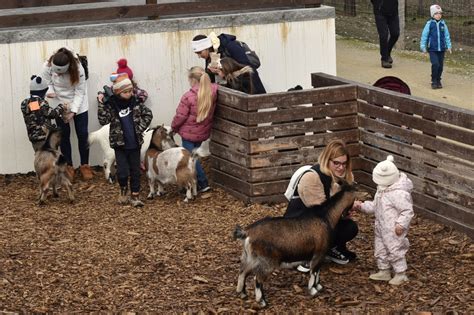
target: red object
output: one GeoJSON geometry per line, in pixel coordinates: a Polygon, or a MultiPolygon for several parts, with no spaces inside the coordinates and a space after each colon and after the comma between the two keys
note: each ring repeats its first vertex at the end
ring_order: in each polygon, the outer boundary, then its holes
{"type": "Polygon", "coordinates": [[[133,78],[133,72],[127,65],[127,59],[123,58],[117,61],[118,67],[116,71],[118,74],[123,73],[127,73],[130,80],[134,79],[133,78]]]}
{"type": "Polygon", "coordinates": [[[393,76],[386,76],[377,80],[373,85],[373,86],[385,89],[390,90],[409,95],[411,95],[411,92],[409,87],[405,82],[398,78],[393,76]]]}

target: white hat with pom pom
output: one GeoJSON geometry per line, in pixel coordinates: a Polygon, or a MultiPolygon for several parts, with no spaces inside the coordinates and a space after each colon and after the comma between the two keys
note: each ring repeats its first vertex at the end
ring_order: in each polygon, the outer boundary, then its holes
{"type": "Polygon", "coordinates": [[[398,168],[394,165],[394,157],[388,154],[387,159],[377,164],[373,171],[372,177],[374,182],[379,185],[385,186],[389,186],[395,183],[399,178],[399,172],[398,168]]]}

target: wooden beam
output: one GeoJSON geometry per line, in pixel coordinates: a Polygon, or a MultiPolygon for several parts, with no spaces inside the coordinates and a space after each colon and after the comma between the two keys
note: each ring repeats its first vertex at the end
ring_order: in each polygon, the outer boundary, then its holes
{"type": "Polygon", "coordinates": [[[32,7],[51,6],[68,5],[75,4],[92,3],[101,2],[94,0],[2,0],[0,3],[0,9],[10,9],[23,8],[32,7]]]}

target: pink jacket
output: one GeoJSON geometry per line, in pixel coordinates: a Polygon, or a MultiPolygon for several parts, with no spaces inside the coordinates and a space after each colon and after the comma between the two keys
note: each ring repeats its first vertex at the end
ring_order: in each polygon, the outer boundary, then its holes
{"type": "Polygon", "coordinates": [[[183,95],[178,106],[174,117],[171,124],[172,130],[180,135],[184,139],[193,142],[201,142],[207,140],[210,136],[212,125],[214,112],[217,99],[218,84],[211,84],[212,96],[212,107],[207,118],[199,123],[196,122],[197,114],[197,94],[199,85],[195,85],[183,95]]]}

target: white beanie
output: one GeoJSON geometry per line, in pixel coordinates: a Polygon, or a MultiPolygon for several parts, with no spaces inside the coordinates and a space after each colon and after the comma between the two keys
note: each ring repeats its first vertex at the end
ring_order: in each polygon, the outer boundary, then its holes
{"type": "Polygon", "coordinates": [[[373,180],[376,184],[384,186],[389,186],[395,183],[399,178],[399,171],[393,162],[394,158],[392,155],[388,155],[386,160],[381,162],[377,164],[373,171],[373,180]]]}
{"type": "Polygon", "coordinates": [[[433,18],[436,13],[442,13],[442,10],[440,6],[436,4],[430,6],[430,16],[433,18]]]}
{"type": "Polygon", "coordinates": [[[208,37],[198,40],[195,40],[191,41],[191,44],[193,52],[200,52],[213,46],[212,43],[211,39],[208,37]]]}

